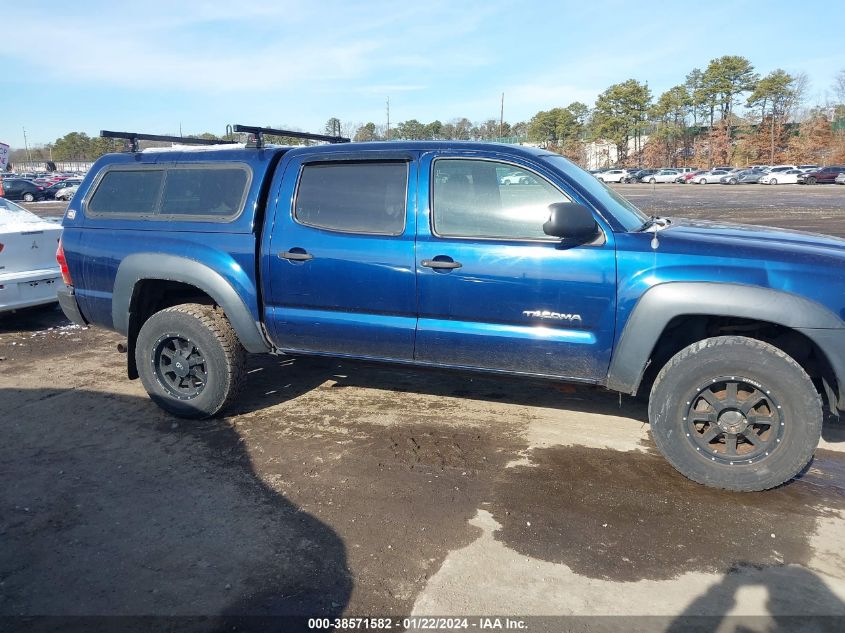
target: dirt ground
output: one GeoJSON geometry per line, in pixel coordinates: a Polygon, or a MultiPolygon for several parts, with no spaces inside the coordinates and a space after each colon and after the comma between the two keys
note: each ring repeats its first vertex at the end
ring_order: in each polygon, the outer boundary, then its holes
{"type": "MultiPolygon", "coordinates": [[[[190,423],[164,414],[148,400],[139,382],[125,379],[125,358],[117,352],[118,334],[69,325],[56,308],[0,316],[0,473],[0,630],[60,630],[79,625],[80,630],[241,630],[267,625],[276,630],[307,629],[307,621],[263,620],[264,616],[468,616],[470,628],[484,628],[479,616],[516,616],[531,630],[692,630],[839,630],[845,622],[845,429],[830,421],[814,463],[801,478],[772,492],[737,494],[703,488],[679,475],[654,451],[643,404],[599,389],[322,359],[254,357],[246,394],[224,418],[190,423]],[[168,616],[167,620],[74,619],[67,616],[168,616]]],[[[845,187],[756,187],[629,185],[618,189],[647,212],[765,223],[845,235],[845,187]]]]}

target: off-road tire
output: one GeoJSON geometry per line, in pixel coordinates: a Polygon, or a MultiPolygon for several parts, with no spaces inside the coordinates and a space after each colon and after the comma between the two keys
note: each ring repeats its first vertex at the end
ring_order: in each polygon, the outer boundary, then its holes
{"type": "MultiPolygon", "coordinates": [[[[795,477],[811,460],[820,438],[823,418],[821,399],[810,378],[801,366],[783,351],[767,343],[742,336],[722,336],[703,340],[686,347],[669,360],[658,374],[651,390],[648,409],[652,436],[659,450],[676,469],[691,480],[713,487],[737,491],[758,491],[773,488],[795,477]],[[705,432],[697,436],[689,421],[701,416],[698,411],[690,412],[690,405],[710,384],[729,383],[731,379],[757,389],[776,421],[761,437],[771,433],[766,440],[774,447],[749,463],[738,457],[734,463],[727,452],[728,434],[701,448],[705,432]],[[720,441],[725,443],[725,454],[708,453],[710,445],[717,451],[721,450],[720,441]]],[[[713,428],[717,431],[734,418],[713,415],[719,421],[713,428]]],[[[740,444],[734,444],[734,453],[739,447],[754,448],[743,437],[740,444]]],[[[730,402],[726,387],[724,403],[730,402]]],[[[735,396],[733,402],[744,403],[735,396]]]]}
{"type": "Polygon", "coordinates": [[[247,353],[239,341],[235,332],[220,308],[201,304],[181,304],[160,311],[152,315],[142,326],[137,337],[135,352],[138,372],[144,386],[152,400],[165,411],[180,417],[198,419],[214,416],[227,407],[240,393],[245,382],[247,353]],[[182,339],[194,345],[204,361],[203,366],[207,374],[204,385],[198,394],[187,397],[175,396],[166,385],[167,380],[157,370],[156,359],[157,351],[168,338],[182,339]]]}

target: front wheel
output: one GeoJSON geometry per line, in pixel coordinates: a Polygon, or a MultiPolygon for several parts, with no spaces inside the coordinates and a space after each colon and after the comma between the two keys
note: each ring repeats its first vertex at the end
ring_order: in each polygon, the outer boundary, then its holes
{"type": "Polygon", "coordinates": [[[697,342],[680,351],[659,372],[650,393],[649,410],[652,436],[659,450],[674,467],[689,479],[713,487],[739,491],[758,491],[775,487],[793,478],[809,463],[819,442],[823,420],[821,399],[810,378],[801,366],[781,350],[765,342],[738,336],[720,336],[697,342]]]}
{"type": "Polygon", "coordinates": [[[773,178],[769,180],[769,184],[772,185],[777,185],[777,180],[773,178]]]}
{"type": "Polygon", "coordinates": [[[159,311],[150,317],[141,328],[136,341],[136,362],[139,375],[151,399],[163,409],[177,416],[188,418],[205,418],[217,414],[232,402],[240,392],[246,376],[245,369],[247,354],[222,311],[211,306],[196,304],[182,304],[159,311]]]}
{"type": "Polygon", "coordinates": [[[699,184],[703,185],[707,184],[707,180],[704,178],[700,178],[698,182],[699,184]]]}
{"type": "Polygon", "coordinates": [[[815,185],[817,183],[817,179],[814,177],[809,177],[807,180],[807,184],[811,185],[815,185]]]}
{"type": "Polygon", "coordinates": [[[738,184],[738,179],[734,178],[732,178],[729,180],[729,184],[734,185],[738,184]]]}

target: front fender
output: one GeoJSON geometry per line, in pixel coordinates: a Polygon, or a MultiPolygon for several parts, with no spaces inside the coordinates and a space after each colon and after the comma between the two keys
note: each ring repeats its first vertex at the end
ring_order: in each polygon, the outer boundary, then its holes
{"type": "MultiPolygon", "coordinates": [[[[831,330],[842,330],[841,334],[845,338],[845,322],[821,304],[794,294],[772,289],[741,284],[712,282],[668,282],[653,286],[644,292],[632,310],[613,355],[606,382],[607,388],[626,393],[635,394],[640,384],[652,351],[669,322],[678,316],[695,315],[734,317],[766,321],[800,331],[814,341],[818,338],[827,338],[831,330]],[[813,336],[816,330],[820,336],[813,336]]],[[[845,359],[836,354],[828,357],[841,386],[845,377],[845,359]]]]}
{"type": "Polygon", "coordinates": [[[255,321],[250,311],[233,287],[222,275],[205,264],[183,257],[162,254],[136,253],[123,259],[116,274],[112,301],[112,317],[114,329],[128,336],[131,300],[136,286],[141,280],[160,280],[180,282],[193,286],[209,295],[224,311],[244,348],[251,353],[268,353],[271,348],[263,333],[260,323],[255,321]]]}

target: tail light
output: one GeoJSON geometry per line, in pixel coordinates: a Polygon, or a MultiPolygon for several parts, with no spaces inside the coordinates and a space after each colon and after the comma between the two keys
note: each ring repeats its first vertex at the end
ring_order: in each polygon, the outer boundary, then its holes
{"type": "Polygon", "coordinates": [[[61,239],[59,239],[58,248],[56,254],[56,259],[59,265],[62,278],[64,283],[68,286],[72,286],[73,284],[69,271],[66,258],[65,256],[61,239]]]}
{"type": "Polygon", "coordinates": [[[4,244],[2,243],[0,243],[0,252],[2,252],[4,248],[4,244]]]}

